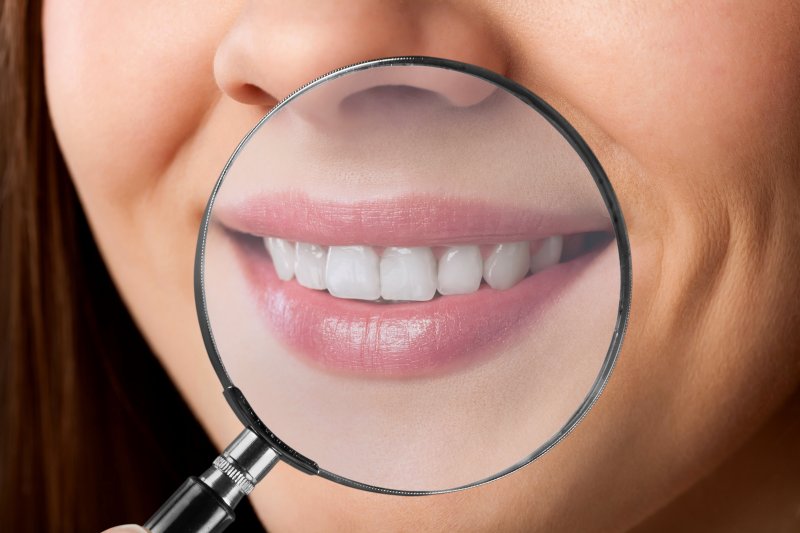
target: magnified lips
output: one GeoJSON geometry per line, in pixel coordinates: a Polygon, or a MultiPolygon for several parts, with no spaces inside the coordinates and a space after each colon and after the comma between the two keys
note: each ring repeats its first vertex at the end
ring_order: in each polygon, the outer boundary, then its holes
{"type": "Polygon", "coordinates": [[[531,211],[494,206],[485,202],[415,196],[350,203],[314,200],[293,192],[214,206],[213,219],[233,241],[249,284],[269,327],[295,354],[316,365],[332,371],[378,376],[405,377],[443,371],[476,358],[488,346],[510,336],[547,309],[571,280],[580,275],[607,246],[610,232],[608,219],[600,214],[542,216],[531,211]],[[585,235],[605,236],[589,247],[585,235]],[[564,243],[568,244],[562,263],[557,260],[564,243]],[[585,247],[575,257],[578,244],[585,247]],[[385,305],[390,299],[404,302],[385,305]]]}

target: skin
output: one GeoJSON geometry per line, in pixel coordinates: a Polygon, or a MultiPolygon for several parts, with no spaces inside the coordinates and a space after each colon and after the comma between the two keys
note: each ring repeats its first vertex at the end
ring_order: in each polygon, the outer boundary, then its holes
{"type": "Polygon", "coordinates": [[[372,57],[411,54],[443,56],[488,67],[517,80],[552,103],[582,133],[606,169],[625,213],[633,252],[633,302],[628,335],[609,387],[593,410],[570,437],[533,465],[488,486],[450,495],[409,499],[370,494],[341,487],[279,465],[252,496],[256,511],[270,530],[616,531],[628,529],[662,510],[639,530],[699,528],[695,513],[708,511],[708,524],[797,524],[796,503],[800,490],[786,471],[798,469],[797,458],[774,440],[797,442],[797,413],[800,277],[798,273],[800,133],[800,8],[791,2],[638,3],[442,1],[208,2],[124,2],[47,0],[43,19],[47,93],[56,133],[108,267],[142,331],[214,442],[222,448],[241,429],[218,391],[218,383],[206,358],[195,319],[191,275],[196,231],[208,191],[235,144],[270,105],[304,82],[332,68],[372,57]],[[766,490],[776,494],[774,508],[758,504],[744,495],[766,490]],[[724,497],[724,480],[739,485],[738,497],[724,497]],[[776,476],[747,475],[762,468],[776,476]]]}

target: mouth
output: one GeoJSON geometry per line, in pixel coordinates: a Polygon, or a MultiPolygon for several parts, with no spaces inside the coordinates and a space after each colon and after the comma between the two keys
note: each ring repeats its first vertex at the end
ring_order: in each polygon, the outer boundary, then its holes
{"type": "Polygon", "coordinates": [[[613,253],[613,232],[606,212],[588,211],[573,213],[513,208],[470,199],[416,195],[346,203],[314,199],[302,193],[293,192],[253,198],[214,207],[212,225],[219,228],[233,247],[253,302],[273,334],[304,362],[329,372],[362,376],[399,378],[425,376],[451,371],[485,359],[524,332],[536,332],[538,320],[559,302],[559,295],[579,277],[602,276],[591,268],[601,254],[613,253]]]}

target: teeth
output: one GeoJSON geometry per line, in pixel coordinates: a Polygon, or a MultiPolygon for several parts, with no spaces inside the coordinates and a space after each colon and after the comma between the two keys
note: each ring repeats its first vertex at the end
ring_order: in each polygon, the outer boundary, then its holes
{"type": "Polygon", "coordinates": [[[308,288],[322,290],[326,289],[325,276],[327,255],[327,251],[321,246],[312,244],[297,242],[295,250],[295,275],[299,284],[308,288]]]}
{"type": "Polygon", "coordinates": [[[534,274],[559,262],[563,245],[563,237],[559,236],[552,236],[540,241],[538,249],[532,251],[530,259],[530,271],[534,274]]]}
{"type": "Polygon", "coordinates": [[[508,289],[523,279],[529,270],[530,264],[530,247],[528,242],[520,242],[516,243],[505,243],[494,246],[491,252],[484,262],[484,278],[491,288],[501,290],[508,289]]]}
{"type": "Polygon", "coordinates": [[[480,285],[483,272],[483,262],[479,246],[473,245],[465,245],[463,246],[455,246],[447,248],[439,260],[438,269],[438,290],[440,294],[445,295],[465,294],[477,291],[480,285]]]}
{"type": "Polygon", "coordinates": [[[328,250],[325,281],[329,292],[335,297],[369,300],[374,300],[380,298],[379,259],[372,247],[359,245],[350,246],[331,246],[328,250]]]}
{"type": "Polygon", "coordinates": [[[380,290],[382,298],[388,300],[427,301],[434,297],[437,287],[436,260],[431,249],[427,247],[415,247],[411,248],[397,247],[390,247],[385,249],[380,262],[380,290]]]}
{"type": "Polygon", "coordinates": [[[277,274],[280,279],[286,281],[292,279],[294,274],[295,254],[294,247],[287,241],[283,239],[272,237],[266,237],[264,240],[265,245],[272,259],[277,274]]]}
{"type": "Polygon", "coordinates": [[[386,247],[380,256],[371,246],[361,245],[332,246],[328,247],[309,243],[294,243],[275,237],[265,237],[263,241],[271,257],[278,277],[285,282],[295,277],[300,285],[315,290],[327,290],[331,295],[341,298],[368,300],[411,301],[429,301],[438,293],[442,295],[468,294],[478,290],[483,279],[493,289],[504,290],[512,287],[523,279],[529,272],[535,274],[560,262],[563,245],[563,236],[553,236],[538,241],[503,243],[489,246],[489,253],[484,259],[479,245],[455,245],[438,250],[436,256],[430,247],[386,247]]]}

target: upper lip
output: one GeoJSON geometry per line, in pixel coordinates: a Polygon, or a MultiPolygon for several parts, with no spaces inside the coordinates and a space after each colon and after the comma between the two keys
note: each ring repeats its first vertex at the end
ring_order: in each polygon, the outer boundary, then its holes
{"type": "Polygon", "coordinates": [[[332,245],[360,244],[378,246],[431,246],[466,243],[481,244],[534,240],[554,235],[565,235],[596,231],[610,231],[611,227],[607,213],[578,203],[573,210],[543,205],[537,209],[497,205],[484,200],[416,195],[345,202],[312,199],[302,192],[288,191],[266,195],[253,196],[241,201],[217,203],[213,209],[213,221],[234,232],[258,236],[277,236],[287,240],[332,245]]]}

